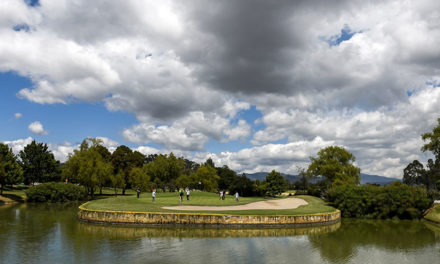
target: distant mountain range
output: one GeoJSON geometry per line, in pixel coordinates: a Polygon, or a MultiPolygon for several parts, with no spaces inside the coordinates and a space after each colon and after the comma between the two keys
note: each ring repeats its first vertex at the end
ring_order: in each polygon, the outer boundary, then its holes
{"type": "MultiPolygon", "coordinates": [[[[384,177],[385,176],[372,175],[361,173],[361,184],[368,184],[366,183],[373,184],[386,185],[391,183],[391,182],[399,180],[399,179],[384,177]]],[[[261,181],[265,179],[268,174],[268,172],[258,172],[256,173],[246,173],[247,177],[253,180],[257,179],[261,181]]],[[[295,182],[301,179],[299,175],[295,175],[280,173],[290,182],[295,182]]],[[[312,179],[311,182],[315,182],[320,180],[319,179],[312,179]]]]}

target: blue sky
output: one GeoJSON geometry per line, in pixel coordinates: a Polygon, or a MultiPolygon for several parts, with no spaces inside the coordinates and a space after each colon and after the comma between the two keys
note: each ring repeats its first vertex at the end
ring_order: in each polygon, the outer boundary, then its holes
{"type": "Polygon", "coordinates": [[[438,104],[440,100],[440,48],[438,44],[440,33],[436,10],[440,10],[440,2],[426,1],[382,1],[373,3],[357,0],[332,2],[323,0],[270,2],[249,0],[235,1],[129,1],[3,0],[0,21],[0,141],[5,142],[17,153],[33,139],[47,143],[57,158],[63,162],[85,137],[101,137],[105,145],[112,151],[121,143],[145,154],[172,152],[200,163],[210,157],[219,165],[226,165],[239,172],[279,171],[296,174],[298,166],[306,167],[319,150],[330,145],[343,146],[356,156],[356,164],[365,173],[400,178],[406,165],[416,159],[425,162],[430,155],[419,150],[423,144],[420,135],[434,128],[440,115],[438,104]]]}

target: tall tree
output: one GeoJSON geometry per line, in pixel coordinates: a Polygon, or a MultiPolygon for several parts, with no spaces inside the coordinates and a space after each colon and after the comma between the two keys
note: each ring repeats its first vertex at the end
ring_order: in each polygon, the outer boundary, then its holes
{"type": "Polygon", "coordinates": [[[237,192],[242,196],[250,196],[254,195],[256,186],[255,186],[253,181],[247,177],[245,173],[244,173],[240,176],[236,176],[232,184],[230,185],[229,189],[232,194],[236,192],[237,192]]]}
{"type": "Polygon", "coordinates": [[[70,155],[68,160],[63,168],[63,177],[72,179],[84,186],[87,191],[93,198],[96,188],[100,188],[101,191],[105,183],[110,180],[113,170],[112,164],[104,159],[96,147],[92,143],[92,147],[89,148],[85,139],[82,144],[80,150],[75,150],[73,154],[70,155]]]}
{"type": "Polygon", "coordinates": [[[13,154],[12,149],[9,148],[8,145],[0,143],[0,195],[4,194],[3,193],[4,185],[10,185],[21,182],[23,173],[22,169],[17,161],[17,157],[13,154]]]}
{"type": "Polygon", "coordinates": [[[24,179],[26,184],[38,182],[59,181],[60,179],[60,165],[59,161],[55,160],[54,156],[51,151],[48,150],[47,144],[37,143],[34,139],[30,144],[26,145],[22,151],[20,151],[19,155],[21,160],[20,165],[22,166],[23,170],[24,179]]]}
{"type": "Polygon", "coordinates": [[[417,185],[425,183],[423,178],[424,178],[426,174],[423,164],[421,164],[418,160],[414,160],[413,162],[408,164],[404,170],[403,183],[407,184],[408,185],[417,185]]]}
{"type": "Polygon", "coordinates": [[[112,161],[114,168],[114,173],[116,174],[120,172],[122,172],[124,176],[124,182],[122,190],[122,194],[125,195],[125,190],[130,187],[129,178],[129,174],[132,168],[134,167],[133,152],[131,149],[124,145],[121,145],[113,152],[112,157],[112,161]]]}
{"type": "Polygon", "coordinates": [[[269,195],[274,196],[278,195],[287,190],[288,183],[282,175],[278,172],[274,170],[266,176],[266,184],[267,182],[266,188],[269,195]]]}
{"type": "Polygon", "coordinates": [[[200,188],[205,191],[209,191],[212,192],[217,190],[218,186],[217,182],[219,178],[217,174],[216,169],[210,165],[206,164],[199,167],[196,173],[196,180],[201,184],[200,188]]]}
{"type": "Polygon", "coordinates": [[[218,185],[219,189],[224,190],[230,190],[231,185],[237,180],[237,175],[235,171],[231,170],[228,166],[224,165],[223,167],[217,167],[216,169],[219,176],[218,185]]]}
{"type": "Polygon", "coordinates": [[[434,127],[431,133],[426,133],[422,134],[422,137],[423,141],[429,141],[425,144],[424,144],[421,150],[424,152],[429,151],[431,151],[434,155],[437,160],[440,159],[440,118],[438,118],[438,123],[436,127],[434,127]]]}
{"type": "Polygon", "coordinates": [[[147,191],[149,186],[150,181],[150,177],[147,175],[146,170],[147,169],[143,168],[134,167],[130,172],[130,176],[129,180],[132,187],[134,189],[140,188],[143,191],[147,191]]]}
{"type": "Polygon", "coordinates": [[[356,185],[360,183],[360,169],[354,166],[355,158],[353,154],[349,152],[344,148],[336,146],[330,146],[320,150],[317,157],[311,157],[311,163],[308,168],[307,172],[314,177],[319,176],[323,176],[328,184],[335,185],[356,185]]]}

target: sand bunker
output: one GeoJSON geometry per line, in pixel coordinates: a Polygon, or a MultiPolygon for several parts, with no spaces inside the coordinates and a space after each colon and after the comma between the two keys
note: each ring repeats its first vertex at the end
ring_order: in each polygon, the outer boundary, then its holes
{"type": "Polygon", "coordinates": [[[198,210],[203,211],[219,211],[242,210],[247,210],[270,209],[295,209],[302,205],[306,205],[308,204],[305,200],[297,198],[287,198],[285,199],[272,200],[255,202],[243,205],[229,206],[183,206],[185,205],[177,206],[173,206],[161,207],[164,209],[175,210],[198,211],[198,210]]]}

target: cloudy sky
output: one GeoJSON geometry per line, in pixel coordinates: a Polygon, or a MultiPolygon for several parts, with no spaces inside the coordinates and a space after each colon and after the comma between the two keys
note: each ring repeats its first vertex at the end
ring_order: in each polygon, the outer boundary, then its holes
{"type": "Polygon", "coordinates": [[[123,144],[147,154],[172,152],[197,161],[212,157],[217,165],[227,165],[239,172],[268,171],[274,169],[288,173],[296,173],[297,166],[307,166],[310,157],[329,144],[344,146],[357,157],[356,164],[366,173],[401,178],[403,168],[415,158],[424,161],[430,156],[419,151],[423,143],[419,135],[434,128],[440,113],[440,1],[308,0],[285,1],[245,0],[236,1],[170,0],[153,1],[143,0],[112,1],[60,0],[1,0],[0,9],[0,141],[6,142],[17,152],[33,139],[47,143],[61,162],[86,137],[101,137],[111,150],[123,144]]]}

